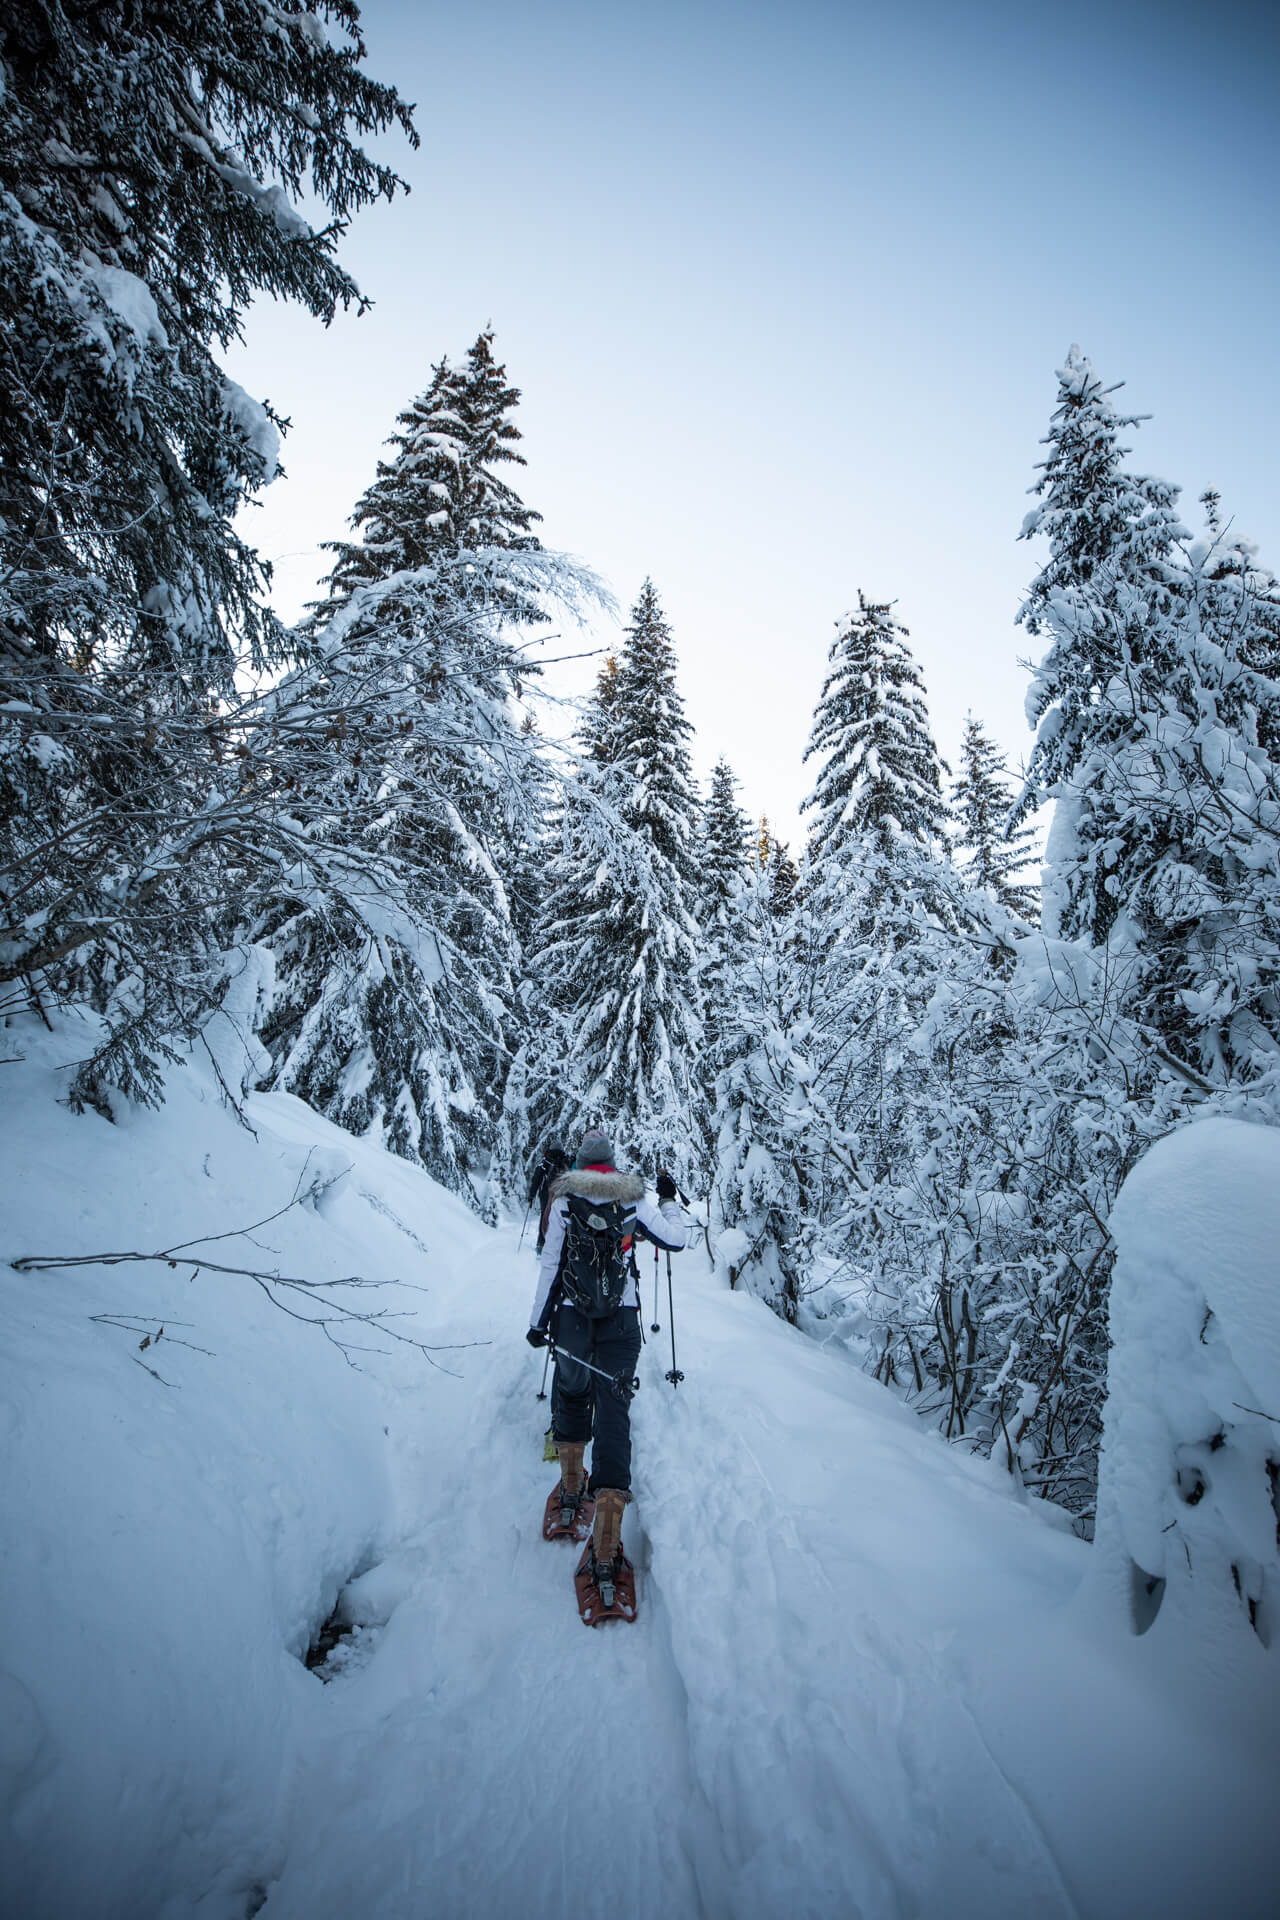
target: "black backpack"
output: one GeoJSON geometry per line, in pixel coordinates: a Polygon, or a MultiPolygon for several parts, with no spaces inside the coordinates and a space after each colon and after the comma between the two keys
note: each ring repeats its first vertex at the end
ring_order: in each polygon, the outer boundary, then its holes
{"type": "Polygon", "coordinates": [[[565,1244],[559,1278],[565,1299],[588,1319],[606,1318],[621,1306],[628,1279],[634,1206],[615,1200],[590,1199],[568,1194],[565,1244]]]}

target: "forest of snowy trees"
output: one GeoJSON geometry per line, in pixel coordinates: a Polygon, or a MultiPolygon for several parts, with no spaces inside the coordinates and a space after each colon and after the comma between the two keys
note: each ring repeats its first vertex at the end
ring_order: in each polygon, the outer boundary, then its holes
{"type": "Polygon", "coordinates": [[[971,715],[956,770],[938,754],[921,672],[894,606],[850,580],[804,758],[806,844],[791,850],[749,814],[724,760],[701,792],[660,580],[636,584],[619,643],[579,702],[573,734],[538,700],[540,628],[609,603],[590,571],[542,545],[520,488],[518,398],[489,331],[424,371],[333,555],[321,596],[293,630],[271,612],[268,571],[235,527],[236,512],[276,476],[282,424],[226,376],[220,361],[255,296],[292,299],[320,320],[363,297],[335,257],[347,218],[402,184],[361,150],[363,135],[413,123],[396,91],[368,79],[351,0],[276,0],[267,37],[260,6],[228,0],[217,9],[31,8],[1,29],[0,162],[0,1012],[53,1020],[69,1005],[93,1009],[99,1038],[68,1086],[74,1106],[159,1098],[161,1072],[223,1007],[253,1028],[261,1085],[290,1090],[352,1132],[378,1136],[494,1219],[523,1193],[539,1145],[602,1122],[632,1164],[669,1167],[707,1216],[707,1244],[726,1285],[753,1290],[800,1328],[834,1330],[923,1412],[1089,1522],[1105,1374],[1110,1204],[1146,1146],[1197,1113],[1280,1122],[1280,589],[1207,492],[1200,526],[1185,525],[1175,489],[1129,467],[1131,419],[1077,348],[1062,367],[1024,535],[1043,559],[1018,615],[1035,661],[1026,708],[1036,735],[1021,778],[971,715]]]}

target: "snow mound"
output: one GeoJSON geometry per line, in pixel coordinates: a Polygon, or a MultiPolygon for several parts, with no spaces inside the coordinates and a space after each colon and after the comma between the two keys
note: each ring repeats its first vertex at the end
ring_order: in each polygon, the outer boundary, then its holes
{"type": "Polygon", "coordinates": [[[1229,1119],[1206,1119],[1155,1145],[1127,1180],[1110,1219],[1118,1250],[1110,1304],[1112,1348],[1100,1477],[1097,1540],[1099,1573],[1129,1608],[1134,1629],[1230,1677],[1273,1667],[1280,1658],[1258,1659],[1280,1633],[1280,1285],[1280,1131],[1229,1119]]]}
{"type": "MultiPolygon", "coordinates": [[[[285,1095],[254,1098],[244,1126],[223,1092],[243,1087],[245,1000],[260,983],[248,969],[187,1069],[173,1074],[163,1112],[124,1109],[117,1124],[58,1105],[68,1063],[91,1048],[91,1031],[7,1027],[6,1112],[0,1132],[5,1200],[0,1242],[0,1429],[7,1463],[0,1494],[4,1642],[0,1649],[0,1902],[5,1914],[107,1920],[194,1913],[240,1920],[280,1869],[292,1782],[322,1691],[301,1660],[345,1584],[380,1558],[394,1521],[385,1392],[398,1363],[425,1392],[432,1368],[420,1352],[373,1363],[288,1317],[253,1280],[200,1267],[200,1259],[322,1282],[358,1272],[390,1284],[373,1292],[326,1296],[418,1314],[431,1298],[393,1283],[431,1284],[421,1245],[473,1241],[482,1231],[422,1173],[332,1128],[285,1095]],[[15,1258],[159,1250],[201,1240],[167,1261],[14,1272],[15,1258]]],[[[360,1347],[389,1347],[374,1326],[332,1330],[360,1347]]],[[[284,1293],[285,1308],[313,1314],[326,1297],[284,1293]]]]}

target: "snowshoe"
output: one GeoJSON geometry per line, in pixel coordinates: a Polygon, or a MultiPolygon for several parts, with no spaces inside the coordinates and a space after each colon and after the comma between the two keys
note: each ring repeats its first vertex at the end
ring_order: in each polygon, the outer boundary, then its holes
{"type": "Polygon", "coordinates": [[[547,1540],[569,1539],[577,1543],[588,1539],[592,1531],[596,1503],[584,1485],[578,1496],[569,1496],[560,1481],[548,1497],[544,1511],[543,1538],[547,1540]]]}
{"type": "Polygon", "coordinates": [[[580,1617],[587,1626],[597,1626],[609,1620],[635,1621],[636,1615],[636,1593],[634,1568],[621,1548],[612,1562],[598,1562],[588,1541],[575,1574],[575,1589],[580,1617]]]}

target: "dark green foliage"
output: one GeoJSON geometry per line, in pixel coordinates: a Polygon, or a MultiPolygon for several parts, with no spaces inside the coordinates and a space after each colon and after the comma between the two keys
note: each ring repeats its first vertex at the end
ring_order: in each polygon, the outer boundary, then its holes
{"type": "MultiPolygon", "coordinates": [[[[270,858],[235,797],[245,732],[225,719],[239,663],[278,668],[291,646],[263,602],[264,569],[233,528],[234,513],[275,472],[279,421],[226,378],[217,360],[255,294],[294,299],[323,321],[361,296],[334,256],[347,218],[366,203],[395,192],[397,176],[365,155],[360,139],[397,123],[413,138],[406,105],[362,73],[357,9],[346,0],[320,0],[316,13],[284,0],[265,13],[247,0],[143,7],[127,0],[88,5],[31,0],[0,24],[0,786],[0,983],[40,977],[49,992],[86,994],[110,1019],[102,1075],[143,1096],[153,1092],[161,1033],[189,1029],[218,987],[212,915],[228,898],[227,845],[240,863],[270,858]],[[313,231],[291,203],[309,192],[329,223],[313,231]]],[[[96,1098],[92,1069],[80,1089],[96,1098]]]]}
{"type": "Polygon", "coordinates": [[[264,413],[226,381],[214,353],[237,335],[245,306],[259,292],[297,300],[323,321],[361,295],[333,256],[345,222],[362,205],[395,192],[397,176],[367,158],[357,139],[396,122],[412,133],[405,104],[361,73],[357,9],[346,0],[321,0],[314,14],[293,0],[274,8],[279,30],[265,33],[262,8],[243,0],[144,8],[125,0],[90,6],[30,0],[0,30],[5,83],[0,109],[0,502],[6,589],[2,628],[19,649],[78,673],[155,684],[166,700],[226,686],[240,632],[273,654],[281,639],[259,604],[260,566],[230,526],[243,495],[272,476],[264,413]],[[310,190],[333,221],[313,232],[291,204],[310,190]],[[331,45],[318,21],[328,19],[349,45],[331,45]]]}
{"type": "MultiPolygon", "coordinates": [[[[492,547],[528,551],[539,548],[532,527],[541,519],[493,469],[505,463],[526,464],[516,445],[522,436],[510,416],[521,397],[493,356],[493,333],[488,329],[479,336],[459,369],[442,358],[427,389],[398,419],[398,431],[390,437],[395,457],[379,463],[377,477],[356,507],[351,522],[363,534],[359,542],[330,542],[337,557],[330,581],[330,600],[318,610],[326,618],[361,584],[434,564],[443,553],[455,556],[492,547]]],[[[547,614],[534,598],[491,569],[476,572],[471,582],[476,593],[496,595],[506,616],[524,622],[545,620],[547,614]]]]}

